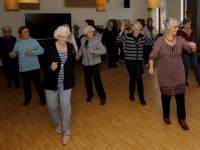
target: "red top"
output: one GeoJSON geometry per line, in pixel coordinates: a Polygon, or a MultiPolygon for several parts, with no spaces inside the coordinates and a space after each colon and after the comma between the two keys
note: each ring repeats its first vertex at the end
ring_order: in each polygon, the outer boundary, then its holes
{"type": "MultiPolygon", "coordinates": [[[[179,30],[177,34],[177,35],[183,37],[187,42],[189,40],[190,36],[187,35],[185,36],[182,30],[179,30]]],[[[195,41],[195,39],[194,32],[191,28],[191,32],[194,38],[194,43],[195,41]]],[[[183,55],[184,52],[188,52],[186,50],[182,49],[182,51],[181,55],[183,55]]]]}

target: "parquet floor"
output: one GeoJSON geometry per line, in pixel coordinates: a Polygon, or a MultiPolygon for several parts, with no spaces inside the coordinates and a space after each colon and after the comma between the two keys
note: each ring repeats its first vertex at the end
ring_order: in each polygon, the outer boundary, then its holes
{"type": "MultiPolygon", "coordinates": [[[[100,105],[100,100],[95,90],[94,91],[95,95],[91,103],[86,102],[87,97],[84,82],[84,76],[82,67],[80,62],[76,62],[75,67],[76,86],[73,88],[71,101],[72,109],[72,113],[70,127],[72,133],[70,142],[66,145],[62,145],[62,135],[55,132],[53,124],[47,110],[46,106],[41,106],[35,87],[32,85],[32,99],[29,105],[25,107],[22,104],[24,100],[23,89],[16,91],[14,88],[10,89],[6,89],[7,84],[4,77],[2,68],[0,68],[0,150],[65,150],[63,149],[72,150],[196,150],[200,149],[200,88],[195,80],[194,71],[190,70],[189,80],[190,86],[187,87],[186,100],[187,122],[190,128],[188,131],[184,131],[177,122],[176,109],[176,104],[173,96],[171,106],[171,115],[172,125],[166,125],[163,121],[159,88],[157,83],[156,70],[154,75],[149,75],[146,68],[143,76],[145,95],[147,105],[143,106],[140,104],[137,92],[135,94],[136,100],[133,102],[129,100],[129,93],[128,89],[129,83],[129,76],[124,63],[119,64],[119,68],[109,68],[105,59],[101,67],[101,75],[107,98],[107,103],[103,106],[100,105]]],[[[41,68],[41,78],[43,78],[43,72],[41,68]]]]}

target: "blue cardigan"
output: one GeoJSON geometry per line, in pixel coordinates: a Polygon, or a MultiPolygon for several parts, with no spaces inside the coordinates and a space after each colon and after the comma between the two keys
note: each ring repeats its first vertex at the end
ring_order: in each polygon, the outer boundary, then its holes
{"type": "Polygon", "coordinates": [[[44,51],[43,49],[36,40],[30,37],[26,40],[23,40],[22,38],[18,41],[16,43],[13,50],[14,52],[14,56],[10,57],[12,58],[16,57],[17,53],[18,54],[19,62],[19,71],[22,72],[30,71],[40,69],[40,66],[39,61],[37,55],[40,55],[44,53],[44,51]],[[32,54],[27,56],[25,53],[27,51],[32,51],[32,54]]]}

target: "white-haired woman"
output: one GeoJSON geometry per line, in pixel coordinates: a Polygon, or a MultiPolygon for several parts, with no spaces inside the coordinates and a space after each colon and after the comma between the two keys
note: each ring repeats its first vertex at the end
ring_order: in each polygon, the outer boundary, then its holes
{"type": "Polygon", "coordinates": [[[76,86],[75,85],[74,73],[73,64],[73,52],[74,48],[72,44],[68,42],[69,38],[71,34],[69,28],[68,28],[64,26],[60,26],[55,30],[54,34],[54,38],[58,39],[55,43],[47,47],[44,52],[44,72],[45,70],[43,85],[44,85],[47,101],[47,108],[55,126],[55,129],[56,133],[64,133],[63,140],[63,144],[67,144],[69,142],[71,133],[69,128],[69,124],[71,115],[71,107],[70,102],[72,87],[76,86]],[[62,110],[62,122],[61,120],[58,109],[58,93],[60,96],[60,106],[62,110]]]}
{"type": "Polygon", "coordinates": [[[118,51],[116,47],[116,33],[114,29],[113,31],[113,25],[112,21],[108,21],[107,24],[107,28],[104,29],[102,37],[102,43],[105,44],[108,55],[109,65],[109,67],[113,67],[112,66],[116,68],[118,68],[118,66],[116,64],[118,55],[118,51]]]}
{"type": "Polygon", "coordinates": [[[17,40],[16,41],[16,37],[12,36],[12,32],[11,27],[6,25],[6,26],[3,27],[2,30],[4,36],[2,37],[0,37],[0,57],[2,57],[2,61],[4,69],[4,73],[7,80],[8,85],[7,88],[11,88],[12,86],[12,81],[11,77],[12,77],[15,83],[16,87],[16,89],[20,89],[19,77],[18,76],[17,69],[17,65],[15,64],[19,64],[17,62],[17,58],[13,59],[9,57],[9,53],[12,51],[17,40]]]}
{"type": "Polygon", "coordinates": [[[126,46],[125,57],[125,61],[130,77],[130,82],[129,86],[130,94],[130,100],[133,101],[135,100],[134,96],[135,88],[135,83],[137,80],[137,86],[139,98],[142,105],[146,105],[146,101],[145,101],[143,93],[144,93],[143,82],[142,78],[143,66],[143,47],[144,43],[153,43],[156,39],[157,34],[157,30],[154,28],[153,32],[154,36],[152,39],[148,38],[142,34],[141,33],[142,27],[140,23],[139,22],[135,22],[130,32],[131,33],[126,34],[122,36],[123,30],[124,32],[125,26],[123,25],[122,24],[121,31],[117,37],[117,41],[125,42],[126,46]]]}
{"type": "Polygon", "coordinates": [[[182,48],[185,50],[195,52],[196,50],[196,44],[192,42],[188,42],[180,36],[176,36],[179,28],[179,21],[174,18],[168,18],[168,19],[164,21],[165,28],[166,30],[164,36],[158,38],[153,47],[153,50],[150,55],[149,60],[150,67],[149,69],[149,73],[152,74],[154,73],[153,65],[158,53],[160,54],[158,68],[157,73],[158,79],[158,83],[160,87],[161,97],[162,101],[163,113],[164,122],[167,124],[171,124],[171,121],[169,116],[170,114],[170,104],[171,96],[175,96],[177,105],[177,111],[178,121],[181,126],[184,130],[188,130],[189,128],[185,121],[186,115],[185,108],[185,104],[184,93],[186,92],[185,79],[185,74],[181,56],[182,48]]]}
{"type": "Polygon", "coordinates": [[[81,38],[81,46],[79,51],[76,57],[77,61],[82,55],[82,63],[84,71],[85,77],[85,84],[87,92],[88,98],[87,97],[87,102],[90,102],[92,99],[93,95],[92,80],[92,75],[93,77],[95,86],[98,94],[101,99],[101,103],[99,104],[104,105],[106,102],[106,96],[101,79],[100,74],[100,69],[101,59],[100,55],[102,55],[106,53],[106,50],[99,39],[93,35],[93,34],[95,30],[92,26],[87,26],[84,30],[84,34],[86,34],[86,36],[81,38]]]}

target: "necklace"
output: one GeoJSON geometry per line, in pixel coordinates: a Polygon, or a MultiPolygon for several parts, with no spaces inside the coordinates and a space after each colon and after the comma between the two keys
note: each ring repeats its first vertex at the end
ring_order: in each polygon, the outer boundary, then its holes
{"type": "Polygon", "coordinates": [[[169,40],[166,35],[166,39],[170,42],[173,42],[175,38],[175,37],[174,35],[173,40],[169,40]]]}

